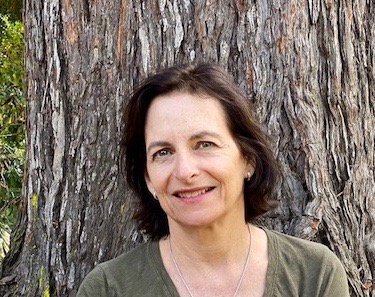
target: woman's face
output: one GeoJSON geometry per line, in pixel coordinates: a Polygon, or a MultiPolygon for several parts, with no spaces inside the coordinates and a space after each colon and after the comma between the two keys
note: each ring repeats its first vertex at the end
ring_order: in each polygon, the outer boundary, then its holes
{"type": "Polygon", "coordinates": [[[174,224],[193,227],[208,226],[225,219],[244,220],[244,199],[243,194],[244,180],[248,171],[253,174],[254,168],[246,161],[228,127],[224,110],[217,99],[181,92],[176,92],[171,94],[160,96],[154,99],[149,109],[146,121],[145,136],[147,163],[145,174],[146,183],[151,193],[156,193],[162,208],[167,215],[170,228],[174,224]]]}

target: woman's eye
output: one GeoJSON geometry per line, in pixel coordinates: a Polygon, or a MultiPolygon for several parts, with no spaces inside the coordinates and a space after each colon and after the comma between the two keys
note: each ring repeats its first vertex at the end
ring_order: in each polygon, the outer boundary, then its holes
{"type": "Polygon", "coordinates": [[[198,144],[198,148],[208,148],[213,146],[214,144],[211,142],[205,141],[200,142],[198,144]]]}
{"type": "Polygon", "coordinates": [[[158,151],[152,155],[153,159],[161,158],[167,156],[169,154],[169,150],[166,149],[162,149],[158,151]]]}

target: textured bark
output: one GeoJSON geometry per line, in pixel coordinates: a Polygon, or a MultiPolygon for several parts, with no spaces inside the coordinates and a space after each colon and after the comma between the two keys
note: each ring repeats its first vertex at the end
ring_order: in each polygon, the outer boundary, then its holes
{"type": "Polygon", "coordinates": [[[275,152],[281,164],[284,179],[279,191],[280,207],[259,222],[264,225],[291,234],[326,244],[339,256],[348,274],[352,296],[375,296],[371,289],[375,268],[375,185],[374,166],[375,24],[373,20],[375,5],[374,1],[326,0],[198,1],[166,0],[152,1],[130,0],[115,1],[25,0],[27,97],[28,105],[28,146],[23,208],[18,225],[13,234],[12,248],[3,265],[0,294],[8,296],[73,296],[85,274],[96,264],[129,249],[143,239],[130,220],[132,194],[127,190],[121,171],[118,146],[123,128],[121,117],[123,107],[134,84],[157,68],[192,61],[208,61],[220,63],[230,71],[255,105],[259,118],[271,135],[275,152]]]}

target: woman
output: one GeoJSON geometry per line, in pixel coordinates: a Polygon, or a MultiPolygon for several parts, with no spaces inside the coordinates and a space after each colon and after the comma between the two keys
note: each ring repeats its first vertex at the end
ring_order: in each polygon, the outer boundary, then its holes
{"type": "Polygon", "coordinates": [[[127,180],[139,201],[136,217],[140,230],[150,237],[150,241],[115,259],[98,265],[85,279],[79,289],[78,296],[301,296],[349,296],[345,272],[335,255],[324,246],[257,227],[250,222],[276,206],[272,194],[278,175],[277,166],[261,129],[252,113],[249,102],[234,83],[229,75],[217,66],[203,64],[196,66],[184,66],[169,68],[149,78],[136,90],[129,103],[125,115],[126,123],[125,140],[127,180]]]}

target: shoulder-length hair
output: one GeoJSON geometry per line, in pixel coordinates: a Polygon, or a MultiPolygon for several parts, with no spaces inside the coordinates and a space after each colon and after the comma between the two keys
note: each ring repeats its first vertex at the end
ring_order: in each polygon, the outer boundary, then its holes
{"type": "Polygon", "coordinates": [[[247,99],[234,82],[231,76],[219,66],[210,64],[200,64],[196,66],[185,65],[168,68],[149,77],[136,89],[129,101],[124,114],[125,130],[122,147],[125,153],[125,162],[126,178],[138,201],[134,217],[138,223],[138,228],[153,239],[159,239],[169,234],[169,228],[166,214],[147,188],[144,176],[146,168],[145,123],[149,107],[154,98],[174,92],[186,92],[191,94],[204,95],[217,99],[223,107],[225,112],[228,126],[233,136],[245,158],[254,164],[255,171],[250,180],[245,182],[244,191],[245,215],[244,220],[249,223],[259,216],[274,208],[277,204],[273,196],[274,189],[278,179],[279,173],[278,166],[267,141],[267,136],[254,116],[251,102],[247,99]]]}

